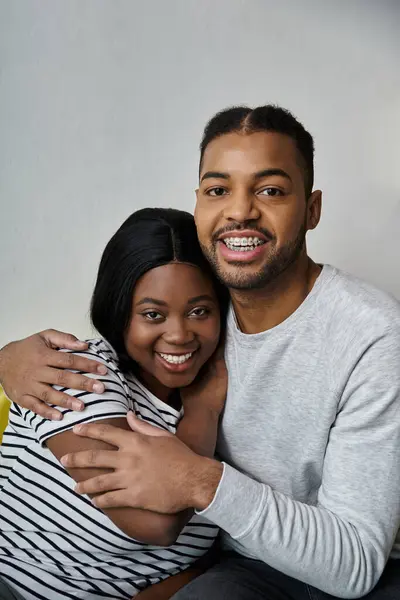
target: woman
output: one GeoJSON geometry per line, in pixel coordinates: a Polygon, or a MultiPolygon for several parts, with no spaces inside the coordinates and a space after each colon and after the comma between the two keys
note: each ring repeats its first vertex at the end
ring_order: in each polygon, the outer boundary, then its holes
{"type": "MultiPolygon", "coordinates": [[[[212,456],[214,452],[218,421],[226,396],[226,373],[222,359],[216,356],[226,305],[225,291],[213,277],[198,244],[193,218],[190,214],[170,209],[145,209],[132,214],[110,240],[102,256],[91,304],[91,319],[102,338],[90,341],[87,349],[78,354],[96,359],[107,372],[100,379],[107,391],[102,394],[63,388],[63,392],[85,404],[85,410],[78,413],[64,407],[62,421],[47,420],[26,409],[13,405],[1,448],[0,479],[0,594],[2,599],[12,598],[57,600],[63,598],[130,599],[149,586],[160,589],[164,580],[176,576],[205,554],[212,545],[218,530],[214,526],[188,512],[170,516],[129,508],[100,511],[88,497],[78,495],[74,490],[77,482],[87,479],[89,473],[83,469],[64,470],[58,460],[67,453],[83,449],[113,448],[105,443],[80,437],[71,430],[79,423],[96,420],[129,430],[126,415],[132,411],[138,418],[178,437],[197,453],[212,456]],[[215,376],[210,378],[203,367],[211,357],[215,376]]],[[[181,584],[171,585],[171,594],[181,584]]]]}

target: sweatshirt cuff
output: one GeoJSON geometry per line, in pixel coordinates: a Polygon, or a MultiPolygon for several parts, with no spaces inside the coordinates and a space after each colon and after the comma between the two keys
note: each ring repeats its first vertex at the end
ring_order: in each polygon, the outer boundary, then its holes
{"type": "Polygon", "coordinates": [[[225,463],[223,463],[223,473],[214,497],[210,505],[202,511],[195,511],[197,515],[204,517],[218,526],[229,534],[232,538],[236,539],[245,536],[253,527],[257,521],[266,502],[266,486],[254,480],[225,463]]]}

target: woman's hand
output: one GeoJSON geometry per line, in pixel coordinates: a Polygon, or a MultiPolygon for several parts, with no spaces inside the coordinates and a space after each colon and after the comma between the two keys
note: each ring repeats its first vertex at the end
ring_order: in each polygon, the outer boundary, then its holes
{"type": "Polygon", "coordinates": [[[106,367],[92,360],[69,353],[59,352],[56,348],[65,348],[74,351],[83,351],[87,349],[87,344],[78,340],[74,335],[53,330],[47,330],[19,341],[12,342],[0,350],[0,382],[7,396],[15,403],[38,414],[43,417],[53,420],[62,420],[62,414],[57,410],[47,405],[67,407],[73,410],[81,410],[85,407],[80,401],[51,387],[53,385],[80,390],[94,391],[101,394],[104,390],[103,383],[76,373],[72,373],[66,369],[88,373],[95,373],[104,375],[107,371],[106,367]]]}
{"type": "Polygon", "coordinates": [[[192,409],[204,408],[218,415],[220,415],[224,407],[227,392],[228,376],[224,358],[224,350],[221,344],[209,361],[205,364],[199,374],[191,385],[181,389],[180,393],[185,415],[189,415],[192,409]]]}

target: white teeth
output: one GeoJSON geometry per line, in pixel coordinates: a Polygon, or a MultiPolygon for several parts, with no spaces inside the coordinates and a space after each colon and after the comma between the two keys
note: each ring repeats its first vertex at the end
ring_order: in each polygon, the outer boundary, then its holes
{"type": "Polygon", "coordinates": [[[264,240],[257,237],[233,237],[229,238],[226,238],[223,240],[225,244],[229,249],[237,251],[246,251],[253,250],[260,245],[265,244],[264,240]]]}
{"type": "Polygon", "coordinates": [[[188,353],[183,355],[175,355],[160,353],[160,356],[166,361],[171,364],[182,364],[191,358],[193,351],[192,353],[188,353]]]}

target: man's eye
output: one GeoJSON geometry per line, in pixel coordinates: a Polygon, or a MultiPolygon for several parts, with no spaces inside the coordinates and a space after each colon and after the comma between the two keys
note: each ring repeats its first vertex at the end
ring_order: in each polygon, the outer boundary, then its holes
{"type": "Polygon", "coordinates": [[[226,192],[226,190],[222,187],[214,187],[207,191],[207,194],[211,196],[223,196],[226,192]]]}
{"type": "Polygon", "coordinates": [[[151,321],[157,320],[161,318],[162,318],[162,316],[159,312],[155,311],[149,311],[145,313],[142,313],[145,318],[151,321]]]}
{"type": "Polygon", "coordinates": [[[262,195],[274,197],[275,196],[281,196],[283,195],[282,191],[276,188],[272,187],[268,187],[266,188],[265,188],[259,192],[262,195]]]}

